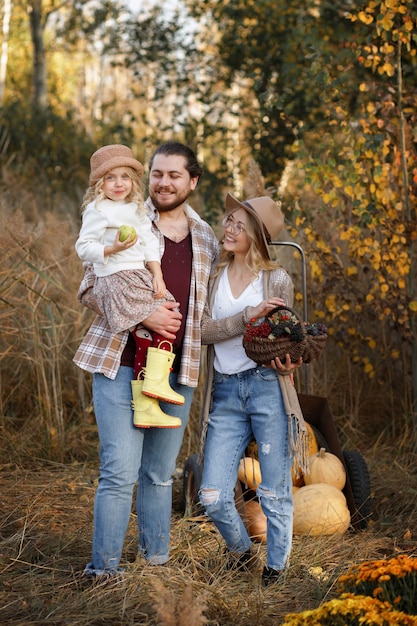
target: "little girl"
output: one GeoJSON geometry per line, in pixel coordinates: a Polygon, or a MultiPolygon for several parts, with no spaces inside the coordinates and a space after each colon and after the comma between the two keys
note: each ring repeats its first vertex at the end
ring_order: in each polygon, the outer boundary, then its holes
{"type": "Polygon", "coordinates": [[[142,164],[134,158],[129,147],[117,144],[102,147],[91,156],[90,162],[91,170],[89,184],[81,208],[83,212],[82,225],[75,247],[81,260],[93,263],[96,276],[95,293],[100,310],[105,315],[112,333],[117,333],[127,329],[131,330],[136,344],[133,389],[134,425],[138,427],[180,427],[181,421],[162,412],[158,404],[148,398],[158,398],[168,402],[183,404],[185,399],[170,387],[168,377],[174,357],[171,343],[159,335],[152,335],[138,323],[149,316],[166,299],[176,301],[166,288],[161,269],[159,243],[154,233],[143,203],[142,164]],[[146,364],[144,380],[140,380],[146,359],[146,364]],[[126,230],[131,232],[127,238],[123,236],[126,230]]]}

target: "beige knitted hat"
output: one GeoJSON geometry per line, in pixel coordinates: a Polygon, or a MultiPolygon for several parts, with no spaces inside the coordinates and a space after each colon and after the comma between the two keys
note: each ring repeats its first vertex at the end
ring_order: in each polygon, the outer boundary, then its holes
{"type": "Polygon", "coordinates": [[[263,196],[251,199],[241,202],[231,194],[229,192],[226,197],[225,206],[227,215],[232,213],[239,208],[242,208],[253,217],[260,227],[262,235],[262,242],[266,256],[271,258],[268,246],[271,242],[276,240],[278,236],[284,227],[284,217],[279,204],[274,201],[270,196],[263,196]]]}
{"type": "Polygon", "coordinates": [[[130,167],[136,170],[139,176],[142,176],[144,171],[142,164],[133,157],[133,154],[130,148],[126,146],[118,144],[114,144],[101,147],[90,157],[90,167],[91,169],[89,186],[95,185],[97,181],[109,171],[118,167],[130,167]]]}

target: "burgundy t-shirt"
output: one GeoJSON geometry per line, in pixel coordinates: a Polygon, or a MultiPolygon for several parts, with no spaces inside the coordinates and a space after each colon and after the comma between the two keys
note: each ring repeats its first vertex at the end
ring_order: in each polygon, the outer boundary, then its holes
{"type": "MultiPolygon", "coordinates": [[[[164,278],[167,288],[170,292],[180,304],[180,311],[182,315],[181,326],[177,334],[173,345],[174,351],[178,356],[175,360],[174,365],[174,370],[178,371],[180,363],[180,356],[182,348],[189,303],[191,277],[192,263],[192,254],[191,235],[189,235],[179,243],[173,241],[164,236],[165,246],[165,250],[161,262],[161,266],[164,278]]],[[[121,365],[133,367],[135,348],[135,342],[130,332],[129,337],[121,358],[121,365]]]]}

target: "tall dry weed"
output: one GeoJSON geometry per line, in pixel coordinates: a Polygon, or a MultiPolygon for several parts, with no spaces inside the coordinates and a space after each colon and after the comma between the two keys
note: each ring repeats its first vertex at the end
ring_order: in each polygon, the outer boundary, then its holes
{"type": "Polygon", "coordinates": [[[201,626],[207,623],[207,619],[203,614],[207,607],[206,598],[207,594],[194,595],[193,589],[191,584],[186,585],[183,590],[169,589],[160,579],[155,579],[152,583],[154,590],[153,596],[158,620],[158,626],[201,626]]]}
{"type": "Polygon", "coordinates": [[[4,199],[0,207],[0,319],[2,330],[0,341],[1,387],[2,392],[1,417],[3,427],[28,438],[38,449],[36,455],[51,454],[56,458],[63,459],[65,455],[65,432],[71,421],[82,416],[87,404],[80,395],[79,373],[72,363],[72,356],[92,316],[76,302],[76,294],[83,270],[74,250],[75,224],[52,213],[46,213],[37,225],[27,220],[22,210],[11,210],[4,199]]]}

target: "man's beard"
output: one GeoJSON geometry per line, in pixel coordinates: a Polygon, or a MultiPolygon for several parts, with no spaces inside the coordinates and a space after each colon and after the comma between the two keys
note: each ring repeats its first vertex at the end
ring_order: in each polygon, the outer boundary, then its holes
{"type": "Polygon", "coordinates": [[[160,212],[169,212],[174,210],[186,202],[190,194],[185,192],[181,197],[176,197],[173,201],[168,204],[160,205],[156,198],[150,192],[150,197],[155,208],[160,212]]]}

